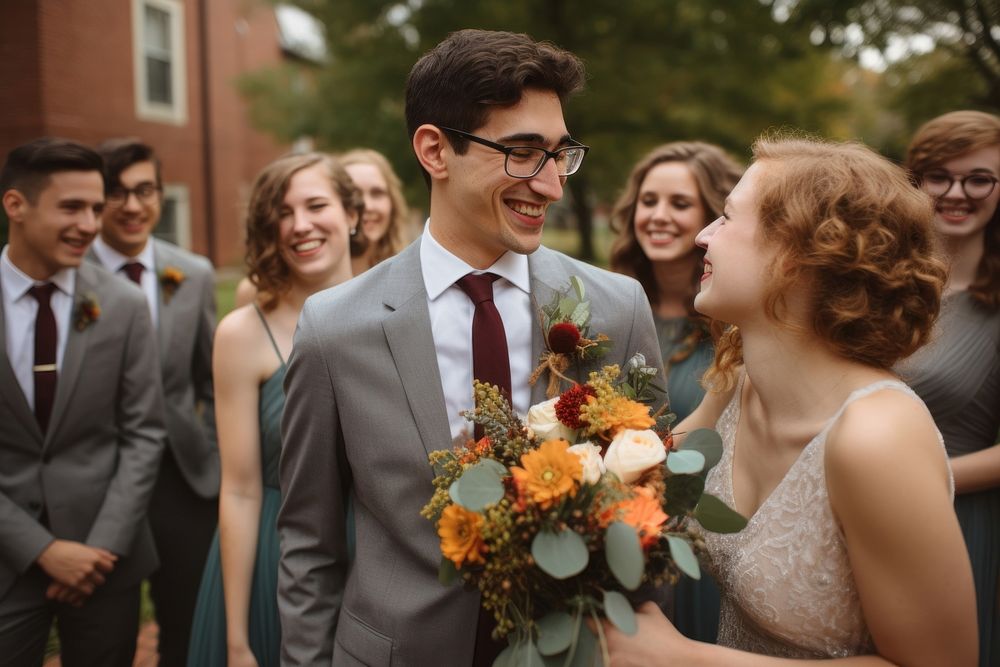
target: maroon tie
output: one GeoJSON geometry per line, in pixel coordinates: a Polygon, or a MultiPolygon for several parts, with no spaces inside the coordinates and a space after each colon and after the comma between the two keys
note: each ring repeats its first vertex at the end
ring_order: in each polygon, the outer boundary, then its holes
{"type": "Polygon", "coordinates": [[[144,266],[139,262],[132,261],[125,264],[120,269],[125,272],[129,279],[141,287],[141,278],[144,268],[144,266]]]}
{"type": "MultiPolygon", "coordinates": [[[[475,305],[472,328],[473,368],[473,378],[499,387],[510,402],[511,398],[511,381],[507,341],[502,319],[493,300],[493,284],[500,276],[490,273],[475,275],[469,274],[455,282],[469,297],[475,305]]],[[[496,624],[492,614],[480,606],[473,663],[473,667],[490,667],[505,645],[492,639],[491,633],[496,624]]],[[[481,428],[476,426],[476,438],[481,437],[481,428]]]]}
{"type": "Polygon", "coordinates": [[[56,321],[50,303],[51,296],[57,287],[51,282],[29,288],[29,293],[38,303],[35,328],[34,353],[34,409],[37,420],[44,434],[47,430],[56,391],[57,377],[56,359],[57,337],[56,321]]]}

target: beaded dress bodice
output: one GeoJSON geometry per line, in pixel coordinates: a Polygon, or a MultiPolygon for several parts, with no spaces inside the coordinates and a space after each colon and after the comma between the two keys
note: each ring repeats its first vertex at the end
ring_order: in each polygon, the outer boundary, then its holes
{"type": "MultiPolygon", "coordinates": [[[[834,517],[828,496],[824,465],[824,452],[827,433],[849,403],[882,389],[897,389],[919,400],[909,387],[898,381],[884,380],[854,391],[823,429],[807,444],[790,470],[740,532],[732,534],[705,533],[708,567],[718,581],[723,595],[718,643],[758,654],[803,658],[830,658],[872,653],[874,648],[860,602],[842,531],[834,517]]],[[[725,446],[719,464],[709,472],[705,490],[735,508],[732,480],[734,443],[739,417],[743,381],[716,425],[725,446]]]]}

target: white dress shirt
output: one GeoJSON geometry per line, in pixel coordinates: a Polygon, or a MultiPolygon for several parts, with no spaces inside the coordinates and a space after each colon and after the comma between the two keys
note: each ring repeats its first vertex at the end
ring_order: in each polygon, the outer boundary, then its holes
{"type": "Polygon", "coordinates": [[[501,277],[493,283],[494,302],[503,321],[507,341],[511,374],[513,408],[523,418],[530,406],[530,390],[528,380],[534,368],[532,357],[532,328],[535,324],[530,296],[530,278],[527,256],[508,251],[486,270],[475,269],[440,245],[433,237],[428,223],[422,235],[420,250],[421,269],[426,290],[433,337],[452,437],[471,436],[473,425],[460,415],[464,411],[474,408],[472,338],[472,322],[475,308],[473,303],[455,282],[469,273],[493,273],[501,277]]]}
{"type": "Polygon", "coordinates": [[[128,276],[122,270],[125,265],[130,262],[139,262],[144,268],[141,277],[141,287],[146,297],[154,329],[156,332],[158,324],[158,277],[154,259],[153,242],[150,237],[143,250],[133,258],[119,252],[107,244],[101,237],[97,236],[93,242],[93,249],[104,268],[113,273],[120,274],[124,279],[129,280],[128,276]]]}
{"type": "Polygon", "coordinates": [[[57,373],[61,371],[68,333],[71,322],[76,273],[74,268],[64,268],[45,281],[36,281],[17,268],[8,257],[9,246],[5,246],[0,254],[0,284],[2,288],[6,342],[6,353],[15,375],[30,408],[34,410],[34,346],[38,301],[27,293],[33,286],[51,282],[58,288],[53,291],[50,301],[56,323],[57,333],[57,373]]]}

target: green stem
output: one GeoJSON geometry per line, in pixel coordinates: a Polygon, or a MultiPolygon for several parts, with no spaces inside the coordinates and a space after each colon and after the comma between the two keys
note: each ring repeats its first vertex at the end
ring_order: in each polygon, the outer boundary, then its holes
{"type": "Polygon", "coordinates": [[[608,650],[606,637],[603,631],[603,627],[600,619],[593,608],[590,611],[591,615],[597,629],[599,642],[601,648],[603,664],[606,666],[610,665],[610,656],[608,650]]]}

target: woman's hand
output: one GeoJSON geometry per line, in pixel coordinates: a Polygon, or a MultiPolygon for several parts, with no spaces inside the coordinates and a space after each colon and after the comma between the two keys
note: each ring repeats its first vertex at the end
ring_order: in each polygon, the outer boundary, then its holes
{"type": "Polygon", "coordinates": [[[249,646],[244,644],[239,646],[229,646],[227,652],[227,667],[258,667],[258,663],[249,646]]]}
{"type": "Polygon", "coordinates": [[[646,602],[637,610],[637,633],[627,636],[607,620],[603,620],[603,627],[607,640],[611,663],[608,667],[651,667],[657,665],[684,665],[689,664],[687,657],[694,643],[682,635],[663,614],[657,605],[652,602],[646,602]]]}

